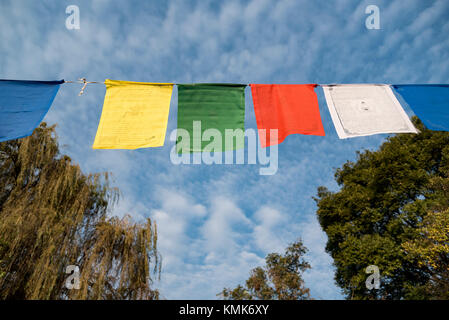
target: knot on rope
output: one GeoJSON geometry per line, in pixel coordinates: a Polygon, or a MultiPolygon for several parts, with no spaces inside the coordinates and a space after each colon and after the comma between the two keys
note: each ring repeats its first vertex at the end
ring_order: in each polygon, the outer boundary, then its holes
{"type": "Polygon", "coordinates": [[[82,84],[83,82],[83,86],[80,92],[79,91],[79,96],[81,96],[84,92],[84,91],[86,88],[88,83],[89,83],[91,82],[87,82],[86,79],[87,78],[80,78],[78,79],[82,84]]]}
{"type": "Polygon", "coordinates": [[[93,83],[97,84],[102,83],[104,82],[91,81],[87,81],[86,78],[79,78],[78,80],[74,81],[69,81],[63,80],[64,83],[82,83],[83,85],[80,92],[79,92],[78,96],[81,96],[84,92],[87,86],[87,84],[91,84],[93,83]]]}

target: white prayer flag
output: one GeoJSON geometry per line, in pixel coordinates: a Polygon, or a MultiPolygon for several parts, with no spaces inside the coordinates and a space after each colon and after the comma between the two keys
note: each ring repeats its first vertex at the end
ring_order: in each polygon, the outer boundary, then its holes
{"type": "Polygon", "coordinates": [[[366,84],[350,84],[346,85],[322,85],[328,107],[338,135],[340,139],[386,133],[418,133],[408,116],[395,96],[390,86],[386,85],[366,84]]]}

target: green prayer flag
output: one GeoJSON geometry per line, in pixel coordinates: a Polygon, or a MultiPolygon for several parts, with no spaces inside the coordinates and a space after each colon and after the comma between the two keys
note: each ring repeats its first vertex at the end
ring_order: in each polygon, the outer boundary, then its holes
{"type": "Polygon", "coordinates": [[[245,97],[244,92],[246,85],[238,84],[179,84],[178,87],[178,123],[176,147],[178,153],[205,152],[217,152],[240,149],[244,147],[244,129],[245,107],[245,97]]]}

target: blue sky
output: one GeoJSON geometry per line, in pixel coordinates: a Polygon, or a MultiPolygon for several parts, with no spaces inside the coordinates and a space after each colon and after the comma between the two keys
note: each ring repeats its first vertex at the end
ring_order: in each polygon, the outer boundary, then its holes
{"type": "MultiPolygon", "coordinates": [[[[74,80],[82,76],[92,81],[102,81],[106,78],[122,80],[154,82],[311,83],[449,83],[449,2],[445,0],[365,1],[346,0],[334,1],[273,1],[263,0],[241,1],[58,1],[0,0],[0,79],[74,80]],[[381,30],[365,29],[365,9],[370,3],[380,7],[381,30]],[[80,7],[80,30],[67,30],[65,8],[72,3],[80,7]]],[[[58,133],[63,152],[68,154],[87,172],[110,171],[114,176],[114,184],[122,190],[121,202],[111,213],[121,216],[128,213],[137,219],[149,216],[157,221],[159,233],[159,248],[163,257],[162,279],[156,285],[166,299],[213,299],[220,290],[244,282],[251,268],[262,264],[266,253],[282,250],[299,236],[310,250],[307,257],[313,267],[305,275],[306,284],[316,299],[342,299],[340,291],[334,284],[332,260],[324,251],[326,236],[320,229],[315,213],[316,207],[312,198],[321,184],[337,191],[333,176],[334,170],[348,160],[354,160],[356,150],[377,148],[384,140],[385,135],[339,140],[331,122],[321,88],[317,89],[326,137],[291,135],[279,147],[279,170],[274,176],[260,176],[258,165],[172,165],[169,154],[173,144],[167,137],[176,126],[176,88],[172,100],[165,147],[132,151],[91,149],[101,112],[105,89],[104,85],[90,85],[83,96],[78,97],[79,85],[67,84],[62,86],[45,121],[58,124],[58,133]]],[[[250,90],[246,88],[246,128],[256,128],[250,90]]]]}

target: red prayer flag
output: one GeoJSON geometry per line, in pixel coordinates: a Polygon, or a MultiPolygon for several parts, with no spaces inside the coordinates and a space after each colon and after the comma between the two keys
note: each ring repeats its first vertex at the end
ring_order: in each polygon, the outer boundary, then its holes
{"type": "Polygon", "coordinates": [[[293,134],[299,134],[324,136],[325,134],[320,115],[317,95],[314,90],[317,84],[304,84],[300,85],[292,84],[279,85],[271,84],[250,84],[258,129],[262,147],[278,144],[282,143],[286,136],[293,134]],[[270,141],[270,129],[278,129],[278,136],[277,140],[270,141]],[[267,134],[261,134],[260,129],[265,129],[267,134]]]}

